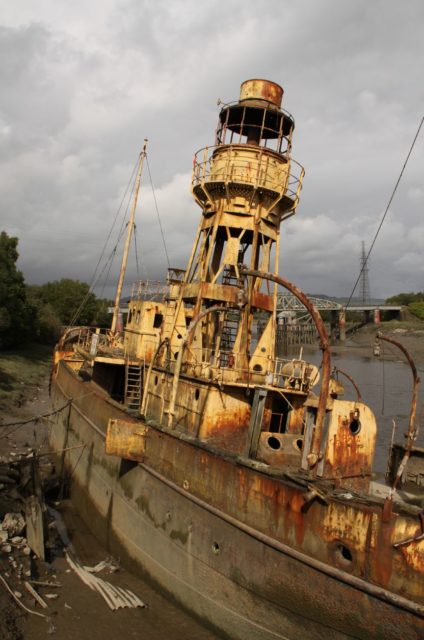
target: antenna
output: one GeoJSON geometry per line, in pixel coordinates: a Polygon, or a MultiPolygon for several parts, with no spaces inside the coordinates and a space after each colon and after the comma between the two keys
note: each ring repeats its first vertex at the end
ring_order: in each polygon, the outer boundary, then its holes
{"type": "Polygon", "coordinates": [[[367,253],[365,249],[365,243],[366,242],[362,241],[362,246],[360,259],[360,263],[361,271],[360,270],[361,278],[361,293],[362,303],[366,304],[370,302],[370,297],[369,274],[369,268],[368,266],[369,262],[369,258],[367,261],[367,253]]]}

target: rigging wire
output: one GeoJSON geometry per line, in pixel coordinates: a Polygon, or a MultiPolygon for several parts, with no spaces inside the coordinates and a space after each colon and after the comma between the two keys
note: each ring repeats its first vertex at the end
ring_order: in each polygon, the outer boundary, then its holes
{"type": "Polygon", "coordinates": [[[136,234],[136,225],[134,225],[133,235],[134,241],[135,252],[136,266],[137,276],[137,280],[140,281],[140,273],[138,255],[137,239],[136,234]]]}
{"type": "Polygon", "coordinates": [[[154,202],[159,225],[165,254],[168,268],[170,268],[170,262],[168,253],[166,245],[164,233],[159,212],[155,191],[151,175],[150,167],[147,154],[146,155],[146,162],[150,181],[154,202]]]}
{"type": "Polygon", "coordinates": [[[110,273],[117,251],[119,245],[129,223],[124,224],[128,214],[129,205],[133,195],[135,187],[135,179],[134,181],[133,188],[127,202],[127,204],[123,218],[120,226],[118,238],[106,263],[105,264],[101,274],[100,274],[97,282],[96,283],[100,281],[100,277],[105,271],[108,265],[107,273],[103,282],[101,293],[101,297],[102,297],[109,278],[110,273]]]}
{"type": "Polygon", "coordinates": [[[102,275],[106,269],[107,265],[108,267],[103,283],[100,297],[103,298],[104,293],[109,277],[110,272],[116,255],[118,245],[116,244],[102,271],[102,275]]]}
{"type": "Polygon", "coordinates": [[[385,346],[383,341],[379,341],[383,343],[382,344],[381,350],[382,350],[381,354],[382,370],[382,400],[381,413],[384,417],[385,413],[385,408],[386,388],[386,384],[385,363],[385,354],[384,350],[385,346]]]}
{"type": "Polygon", "coordinates": [[[376,232],[366,257],[364,261],[347,303],[344,308],[347,310],[363,272],[367,265],[369,257],[379,234],[388,212],[408,162],[424,122],[424,117],[422,117],[416,133],[395,185],[386,208],[376,232]]]}
{"type": "MultiPolygon", "coordinates": [[[[93,291],[99,280],[103,272],[96,278],[97,273],[113,231],[120,212],[129,190],[131,183],[133,183],[133,191],[134,189],[134,178],[138,164],[138,158],[132,170],[131,175],[119,205],[102,250],[91,279],[88,290],[79,306],[76,310],[68,326],[73,326],[77,320],[82,310],[87,302],[90,295],[93,291]]],[[[123,220],[125,220],[127,213],[129,204],[129,200],[128,200],[123,220]]],[[[121,223],[121,227],[120,234],[122,229],[123,223],[121,223]]],[[[116,250],[116,244],[115,246],[115,252],[116,250]]]]}

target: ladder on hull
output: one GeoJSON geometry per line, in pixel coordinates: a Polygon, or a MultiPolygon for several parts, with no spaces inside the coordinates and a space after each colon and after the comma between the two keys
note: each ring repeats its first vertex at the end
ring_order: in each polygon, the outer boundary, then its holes
{"type": "Polygon", "coordinates": [[[132,365],[127,363],[125,369],[125,404],[130,411],[139,411],[141,406],[142,392],[142,369],[141,365],[132,365]]]}

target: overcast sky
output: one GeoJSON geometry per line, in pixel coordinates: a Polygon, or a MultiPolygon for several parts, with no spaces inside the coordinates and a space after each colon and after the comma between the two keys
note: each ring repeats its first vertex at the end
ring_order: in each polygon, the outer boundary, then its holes
{"type": "MultiPolygon", "coordinates": [[[[358,273],[361,241],[370,244],[424,112],[424,2],[420,0],[150,0],[0,0],[0,228],[19,237],[20,267],[30,284],[72,276],[89,282],[145,137],[149,137],[149,162],[172,266],[185,267],[200,213],[189,192],[193,152],[213,142],[218,113],[217,99],[237,100],[241,81],[254,77],[271,79],[285,87],[283,106],[295,116],[293,157],[307,169],[297,215],[282,225],[281,272],[308,292],[348,296],[358,273]]],[[[401,291],[424,290],[424,126],[370,260],[371,296],[384,297],[401,291]]],[[[147,176],[141,194],[137,233],[141,277],[161,278],[167,266],[149,182],[147,176]]],[[[133,258],[127,280],[136,280],[136,266],[133,258]]]]}

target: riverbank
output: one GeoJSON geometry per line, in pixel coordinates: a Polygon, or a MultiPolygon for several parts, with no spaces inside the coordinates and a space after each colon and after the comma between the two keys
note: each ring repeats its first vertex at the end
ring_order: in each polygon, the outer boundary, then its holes
{"type": "MultiPolygon", "coordinates": [[[[349,349],[353,354],[364,357],[373,357],[375,341],[378,332],[400,342],[408,351],[414,360],[416,365],[420,366],[424,365],[424,322],[411,322],[392,321],[382,323],[379,325],[367,325],[363,327],[349,338],[343,346],[342,344],[332,346],[332,351],[337,352],[349,349]]],[[[379,357],[389,360],[405,360],[399,349],[385,342],[380,341],[381,352],[379,357]]]]}
{"type": "Polygon", "coordinates": [[[48,345],[30,344],[18,349],[0,351],[0,413],[11,415],[19,413],[22,406],[38,394],[40,387],[48,377],[52,364],[52,348],[48,345]]]}

